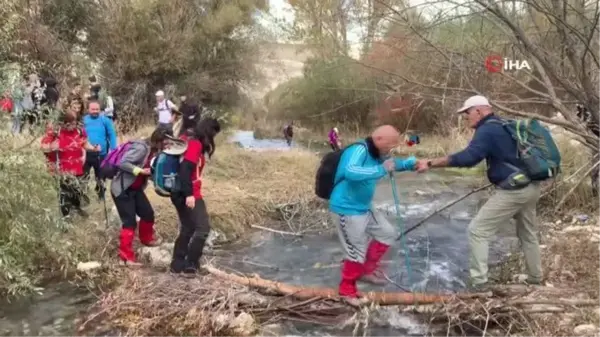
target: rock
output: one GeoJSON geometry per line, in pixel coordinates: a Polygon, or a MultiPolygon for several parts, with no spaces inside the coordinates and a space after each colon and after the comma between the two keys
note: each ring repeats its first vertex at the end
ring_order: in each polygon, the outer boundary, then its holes
{"type": "Polygon", "coordinates": [[[596,234],[592,234],[589,239],[592,242],[600,242],[600,235],[596,234]]]}
{"type": "Polygon", "coordinates": [[[286,333],[284,333],[284,328],[282,324],[274,323],[275,324],[270,324],[262,327],[259,333],[259,335],[266,336],[282,336],[286,333]]]}
{"type": "Polygon", "coordinates": [[[90,261],[88,262],[79,262],[76,267],[78,271],[84,272],[88,272],[102,267],[101,263],[96,261],[90,261]]]}
{"type": "Polygon", "coordinates": [[[595,325],[591,324],[581,324],[583,325],[579,325],[574,328],[573,333],[576,335],[593,335],[597,332],[597,328],[595,325]]]}
{"type": "Polygon", "coordinates": [[[168,244],[162,244],[164,245],[153,247],[148,247],[144,246],[139,249],[139,255],[144,257],[148,259],[150,263],[155,266],[164,266],[169,265],[171,260],[172,254],[172,247],[168,244]]]}
{"type": "Polygon", "coordinates": [[[599,318],[600,318],[600,308],[595,308],[597,309],[593,309],[595,310],[593,311],[595,315],[599,318]]]}
{"type": "Polygon", "coordinates": [[[563,233],[579,231],[586,231],[594,233],[597,232],[597,228],[594,226],[587,226],[573,225],[567,227],[562,230],[563,233]]]}
{"type": "Polygon", "coordinates": [[[229,324],[229,329],[232,334],[238,336],[248,336],[252,335],[256,332],[257,328],[256,323],[253,317],[249,314],[245,312],[241,312],[238,316],[233,319],[229,324]]]}
{"type": "Polygon", "coordinates": [[[227,242],[227,238],[225,234],[222,232],[217,230],[211,229],[209,233],[209,235],[206,241],[206,249],[210,249],[209,250],[213,248],[215,244],[227,242]]]}
{"type": "Polygon", "coordinates": [[[516,274],[512,276],[512,278],[513,282],[522,283],[526,281],[528,277],[528,275],[526,274],[516,274]]]}

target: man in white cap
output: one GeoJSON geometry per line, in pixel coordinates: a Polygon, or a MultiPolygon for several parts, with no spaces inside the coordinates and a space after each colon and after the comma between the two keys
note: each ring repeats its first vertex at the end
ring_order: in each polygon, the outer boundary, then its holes
{"type": "Polygon", "coordinates": [[[487,177],[496,187],[496,192],[484,205],[469,225],[470,269],[471,287],[478,291],[486,291],[488,284],[488,265],[489,243],[500,227],[509,227],[511,218],[516,219],[516,233],[523,249],[528,276],[527,283],[540,284],[542,279],[542,272],[538,234],[539,229],[536,217],[536,207],[540,197],[540,182],[530,180],[525,173],[525,167],[517,157],[517,143],[505,128],[501,119],[494,114],[487,98],[478,95],[468,98],[457,112],[465,115],[469,126],[476,130],[469,145],[463,150],[445,157],[428,160],[426,165],[420,165],[421,171],[437,167],[473,167],[485,159],[487,163],[487,177]]]}
{"type": "Polygon", "coordinates": [[[171,101],[165,98],[165,94],[162,90],[156,91],[156,98],[157,104],[154,109],[158,115],[158,126],[167,129],[172,135],[173,129],[173,124],[175,120],[175,116],[174,112],[178,111],[177,106],[171,101]]]}

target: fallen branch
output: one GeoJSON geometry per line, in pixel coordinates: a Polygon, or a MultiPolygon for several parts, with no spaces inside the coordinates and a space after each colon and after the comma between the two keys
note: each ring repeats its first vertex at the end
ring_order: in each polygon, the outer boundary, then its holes
{"type": "Polygon", "coordinates": [[[270,228],[257,225],[251,225],[252,229],[253,228],[259,229],[267,231],[284,235],[300,236],[300,237],[304,235],[301,233],[296,233],[292,232],[284,231],[273,229],[270,228]]]}
{"type": "Polygon", "coordinates": [[[600,165],[600,161],[598,161],[593,165],[592,165],[588,171],[586,171],[579,181],[575,184],[573,186],[563,197],[558,204],[555,209],[558,210],[562,207],[568,198],[570,196],[574,193],[576,189],[580,186],[583,181],[589,177],[590,173],[600,165]]]}
{"type": "MultiPolygon", "coordinates": [[[[241,276],[227,273],[211,266],[203,266],[211,274],[216,277],[250,287],[254,287],[275,292],[282,295],[288,295],[301,300],[307,300],[315,297],[337,299],[339,296],[336,289],[328,288],[306,287],[296,286],[270,280],[263,279],[256,275],[249,277],[241,276]]],[[[472,298],[478,296],[478,294],[444,295],[417,293],[409,293],[403,292],[399,293],[369,292],[363,295],[374,303],[381,305],[400,305],[441,303],[457,298],[472,298]]]]}
{"type": "Polygon", "coordinates": [[[489,183],[485,185],[473,190],[449,203],[439,209],[438,209],[426,217],[415,224],[415,225],[401,233],[396,240],[400,240],[404,236],[425,223],[427,221],[434,216],[463,200],[469,196],[473,194],[488,188],[493,184],[489,183]]]}

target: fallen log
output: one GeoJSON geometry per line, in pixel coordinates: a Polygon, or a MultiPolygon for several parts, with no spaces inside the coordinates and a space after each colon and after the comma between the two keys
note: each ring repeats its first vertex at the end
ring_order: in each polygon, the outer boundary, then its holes
{"type": "MultiPolygon", "coordinates": [[[[254,287],[275,292],[282,295],[291,296],[301,300],[305,300],[317,297],[335,299],[339,297],[336,289],[329,288],[307,287],[297,286],[275,281],[264,279],[256,275],[250,277],[231,274],[210,266],[203,266],[210,274],[216,277],[250,287],[254,287]]],[[[381,305],[402,305],[443,303],[458,298],[469,298],[482,297],[482,294],[471,294],[449,295],[400,292],[370,292],[362,294],[372,302],[381,305]]]]}

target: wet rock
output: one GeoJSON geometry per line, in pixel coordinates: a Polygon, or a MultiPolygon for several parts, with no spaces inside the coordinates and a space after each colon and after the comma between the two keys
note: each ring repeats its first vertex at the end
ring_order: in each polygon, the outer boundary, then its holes
{"type": "Polygon", "coordinates": [[[255,292],[246,292],[239,294],[235,297],[239,304],[252,305],[259,306],[266,305],[268,302],[267,298],[264,296],[255,292]]]}
{"type": "Polygon", "coordinates": [[[89,272],[91,271],[102,267],[101,263],[96,261],[90,261],[86,262],[79,262],[77,265],[77,270],[83,272],[89,272]]]}
{"type": "Polygon", "coordinates": [[[229,323],[229,329],[232,334],[238,336],[249,336],[255,333],[257,329],[257,325],[253,317],[249,313],[242,312],[229,323]]]}
{"type": "Polygon", "coordinates": [[[153,247],[148,247],[144,246],[139,249],[139,255],[145,258],[149,261],[151,265],[158,266],[164,266],[169,265],[171,260],[172,254],[172,245],[168,244],[164,244],[159,246],[153,247]]]}
{"type": "Polygon", "coordinates": [[[222,243],[227,242],[227,238],[225,234],[222,232],[217,230],[211,229],[209,233],[209,235],[206,241],[206,249],[210,250],[214,248],[215,245],[222,243]]]}
{"type": "Polygon", "coordinates": [[[573,331],[574,334],[579,336],[584,335],[592,335],[596,333],[597,332],[597,328],[595,325],[591,324],[583,324],[575,327],[573,331]]]}

